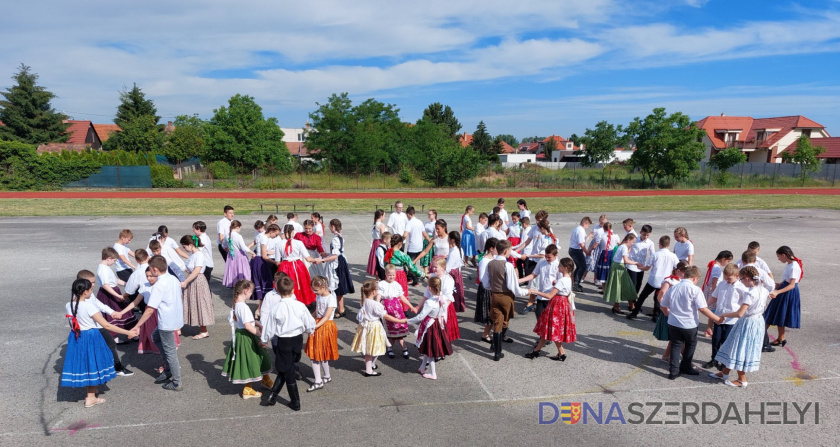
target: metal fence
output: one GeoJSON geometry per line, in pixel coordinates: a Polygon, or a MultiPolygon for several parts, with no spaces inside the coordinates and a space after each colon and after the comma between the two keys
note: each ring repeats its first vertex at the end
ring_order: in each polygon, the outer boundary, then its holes
{"type": "MultiPolygon", "coordinates": [[[[746,162],[730,168],[727,172],[731,174],[749,176],[753,175],[794,177],[800,177],[802,174],[802,170],[799,164],[782,163],[746,162]]],[[[822,164],[821,169],[816,171],[805,172],[811,178],[834,182],[838,174],[838,164],[822,164]]],[[[706,173],[709,168],[708,162],[701,162],[701,170],[706,173]]]]}
{"type": "Polygon", "coordinates": [[[117,166],[102,166],[101,171],[87,178],[66,184],[65,187],[102,188],[152,188],[151,175],[151,171],[149,166],[117,166]]]}

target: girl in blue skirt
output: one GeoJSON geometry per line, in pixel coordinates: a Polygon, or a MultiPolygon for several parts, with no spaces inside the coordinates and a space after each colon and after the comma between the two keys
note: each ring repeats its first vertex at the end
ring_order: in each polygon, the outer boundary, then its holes
{"type": "Polygon", "coordinates": [[[66,306],[66,315],[72,327],[68,337],[64,363],[61,378],[61,385],[69,387],[87,387],[85,406],[87,408],[104,403],[105,399],[97,397],[98,385],[106,383],[116,376],[113,355],[98,329],[102,328],[133,338],[138,336],[139,328],[126,330],[108,323],[90,299],[93,288],[91,282],[86,279],[76,279],[71,288],[71,300],[66,306]]]}
{"type": "Polygon", "coordinates": [[[800,294],[798,284],[803,276],[802,261],[794,255],[790,247],[782,246],[775,252],[779,261],[786,264],[781,283],[777,284],[775,290],[769,294],[770,301],[764,314],[764,318],[767,326],[778,326],[778,338],[770,345],[777,346],[785,346],[787,341],[785,332],[785,328],[800,328],[801,317],[800,308],[800,294]]]}
{"type": "Polygon", "coordinates": [[[466,207],[464,214],[462,214],[460,228],[461,234],[460,247],[463,252],[463,262],[465,266],[470,261],[474,267],[477,266],[476,257],[478,253],[476,245],[476,233],[471,218],[474,212],[474,206],[470,205],[466,207]]]}

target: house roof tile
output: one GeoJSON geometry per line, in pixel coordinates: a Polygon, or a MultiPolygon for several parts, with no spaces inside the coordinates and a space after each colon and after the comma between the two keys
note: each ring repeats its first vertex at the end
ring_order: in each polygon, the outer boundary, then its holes
{"type": "MultiPolygon", "coordinates": [[[[840,137],[830,137],[826,138],[811,138],[810,140],[813,146],[820,146],[826,150],[817,157],[821,159],[834,158],[840,158],[840,137]]],[[[778,157],[781,157],[782,152],[792,152],[796,149],[797,142],[795,141],[779,152],[778,157]]]]}
{"type": "Polygon", "coordinates": [[[66,120],[65,121],[69,125],[65,132],[70,135],[66,143],[73,144],[85,144],[88,132],[88,131],[92,125],[92,121],[66,120]]]}
{"type": "Polygon", "coordinates": [[[121,131],[121,129],[118,125],[114,124],[93,124],[94,128],[102,143],[108,140],[111,134],[117,131],[121,131]]]}

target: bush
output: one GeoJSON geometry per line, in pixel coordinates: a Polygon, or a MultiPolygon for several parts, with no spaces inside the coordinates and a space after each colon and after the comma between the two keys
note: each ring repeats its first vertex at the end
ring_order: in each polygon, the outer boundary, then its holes
{"type": "Polygon", "coordinates": [[[193,183],[180,180],[174,178],[174,171],[168,166],[155,164],[150,166],[152,185],[155,188],[189,188],[194,187],[193,183]]]}
{"type": "Polygon", "coordinates": [[[44,189],[60,189],[64,184],[84,178],[100,170],[102,164],[87,153],[77,154],[64,153],[60,154],[51,153],[38,155],[35,146],[18,142],[0,141],[0,188],[11,190],[44,189]]]}
{"type": "Polygon", "coordinates": [[[412,174],[410,170],[406,165],[402,165],[399,172],[399,183],[406,185],[410,185],[413,181],[412,174]]]}
{"type": "Polygon", "coordinates": [[[223,161],[215,161],[207,164],[207,169],[212,178],[222,180],[235,178],[235,171],[233,167],[227,163],[223,161]]]}

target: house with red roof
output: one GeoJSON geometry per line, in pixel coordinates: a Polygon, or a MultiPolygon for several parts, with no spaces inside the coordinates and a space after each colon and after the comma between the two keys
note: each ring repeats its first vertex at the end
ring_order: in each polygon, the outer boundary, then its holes
{"type": "MultiPolygon", "coordinates": [[[[835,164],[840,163],[840,137],[827,137],[825,138],[809,138],[814,147],[818,146],[823,148],[825,151],[816,157],[828,164],[835,164]]],[[[784,152],[788,152],[792,153],[796,148],[797,142],[798,140],[794,141],[779,153],[778,160],[781,161],[781,157],[784,152]]]]}
{"type": "Polygon", "coordinates": [[[706,152],[704,160],[708,161],[711,156],[729,147],[736,147],[746,154],[749,162],[781,162],[781,153],[793,144],[802,135],[809,137],[815,145],[819,145],[816,140],[830,137],[824,126],[801,115],[769,118],[732,117],[723,114],[719,116],[709,116],[697,122],[697,126],[706,132],[702,141],[706,147],[706,152]]]}
{"type": "Polygon", "coordinates": [[[40,145],[37,149],[37,153],[69,151],[81,152],[85,150],[90,149],[98,151],[102,151],[102,142],[91,121],[69,120],[62,121],[70,126],[65,130],[68,135],[68,140],[63,143],[49,143],[40,145]]]}

